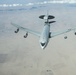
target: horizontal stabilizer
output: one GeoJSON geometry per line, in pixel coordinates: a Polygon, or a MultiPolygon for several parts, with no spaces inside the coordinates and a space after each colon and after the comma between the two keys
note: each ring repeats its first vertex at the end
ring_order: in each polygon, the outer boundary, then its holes
{"type": "Polygon", "coordinates": [[[51,21],[48,23],[53,23],[57,21],[51,21]]]}
{"type": "Polygon", "coordinates": [[[46,22],[44,23],[49,23],[50,24],[55,22],[57,21],[49,21],[51,22],[46,22]]]}

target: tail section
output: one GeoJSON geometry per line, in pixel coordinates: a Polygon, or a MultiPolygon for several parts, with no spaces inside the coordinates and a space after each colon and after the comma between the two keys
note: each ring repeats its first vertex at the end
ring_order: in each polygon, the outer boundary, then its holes
{"type": "Polygon", "coordinates": [[[45,21],[45,23],[53,23],[57,21],[48,21],[55,18],[53,15],[48,15],[48,12],[47,15],[40,15],[39,17],[40,19],[44,19],[45,21]]]}

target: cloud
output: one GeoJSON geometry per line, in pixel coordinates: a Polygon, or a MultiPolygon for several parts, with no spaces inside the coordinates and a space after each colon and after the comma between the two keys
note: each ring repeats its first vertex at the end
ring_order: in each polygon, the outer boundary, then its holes
{"type": "Polygon", "coordinates": [[[0,5],[0,7],[11,7],[22,6],[22,4],[4,4],[0,5]]]}
{"type": "Polygon", "coordinates": [[[22,4],[4,4],[0,5],[0,7],[10,7],[23,6],[28,6],[39,5],[52,3],[61,3],[59,4],[67,3],[71,4],[76,3],[76,1],[74,0],[66,0],[62,1],[64,0],[58,1],[60,0],[56,1],[55,0],[53,1],[48,1],[38,2],[34,3],[36,2],[32,3],[22,4]]]}

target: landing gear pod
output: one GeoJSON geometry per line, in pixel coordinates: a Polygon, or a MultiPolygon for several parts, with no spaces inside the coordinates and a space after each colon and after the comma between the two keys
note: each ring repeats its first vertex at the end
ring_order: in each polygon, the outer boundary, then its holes
{"type": "Polygon", "coordinates": [[[49,38],[51,38],[51,31],[49,34],[49,38]]]}

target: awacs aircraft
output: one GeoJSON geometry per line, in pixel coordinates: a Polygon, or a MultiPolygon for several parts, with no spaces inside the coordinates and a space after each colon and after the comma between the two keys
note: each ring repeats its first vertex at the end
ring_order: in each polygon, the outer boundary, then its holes
{"type": "MultiPolygon", "coordinates": [[[[24,37],[25,39],[28,35],[28,33],[34,34],[35,35],[39,37],[40,38],[39,42],[42,49],[44,49],[47,45],[49,41],[49,38],[52,38],[58,35],[64,34],[71,31],[76,29],[76,28],[69,29],[59,32],[50,32],[50,24],[56,22],[54,21],[50,21],[50,19],[54,19],[55,17],[51,15],[46,14],[48,15],[43,15],[39,16],[40,19],[44,19],[45,21],[45,22],[42,32],[40,33],[36,31],[31,30],[27,28],[25,28],[14,23],[10,23],[18,29],[14,32],[17,33],[19,32],[19,28],[20,29],[26,32],[26,36],[25,34],[24,37]]],[[[63,37],[66,39],[67,39],[67,36],[63,37]]],[[[75,34],[76,36],[76,31],[75,34]]]]}

